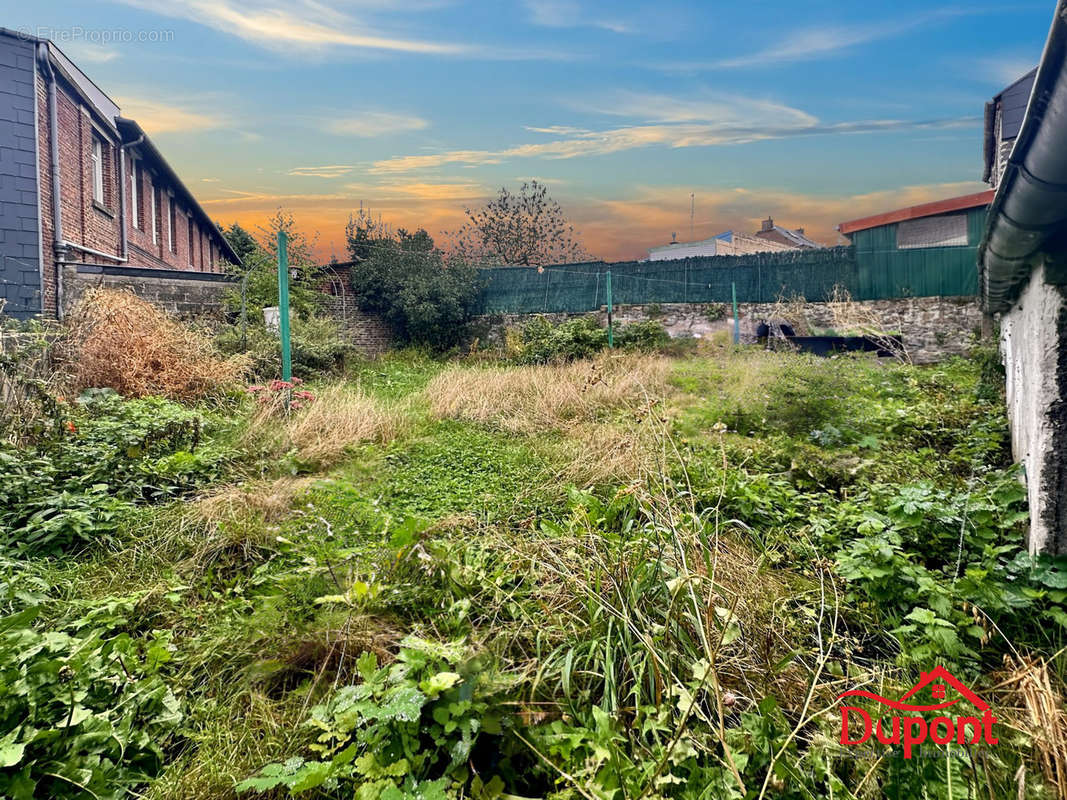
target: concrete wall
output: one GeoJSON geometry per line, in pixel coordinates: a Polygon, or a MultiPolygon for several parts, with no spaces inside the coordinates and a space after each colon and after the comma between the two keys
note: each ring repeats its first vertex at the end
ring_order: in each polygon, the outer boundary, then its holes
{"type": "Polygon", "coordinates": [[[34,46],[32,42],[0,35],[0,294],[6,314],[23,318],[41,312],[42,296],[37,170],[35,105],[34,100],[34,46]]]}
{"type": "Polygon", "coordinates": [[[1032,272],[1028,284],[1012,308],[1001,316],[1002,352],[1006,369],[1007,400],[1014,458],[1024,466],[1031,518],[1031,527],[1028,541],[1031,552],[1050,552],[1067,553],[1067,343],[1067,306],[1064,289],[1047,282],[1046,267],[1032,272]]]}
{"type": "MultiPolygon", "coordinates": [[[[915,363],[932,363],[952,355],[960,355],[967,352],[981,326],[982,317],[977,298],[970,297],[950,298],[924,297],[895,300],[866,301],[856,304],[874,314],[884,331],[902,333],[907,351],[915,363]]],[[[725,304],[654,304],[616,307],[614,315],[616,325],[652,319],[664,325],[672,337],[707,337],[719,331],[733,331],[732,310],[725,304]]],[[[754,340],[758,323],[781,312],[775,304],[743,303],[739,305],[742,338],[747,341],[754,340]]],[[[522,325],[531,315],[502,314],[482,317],[478,326],[484,340],[490,344],[502,341],[504,329],[522,325]]],[[[805,315],[810,324],[822,328],[829,328],[834,320],[829,304],[812,303],[805,306],[805,315]]],[[[556,322],[575,317],[596,316],[602,324],[606,324],[606,310],[600,312],[547,314],[543,315],[556,322]]]]}
{"type": "Polygon", "coordinates": [[[82,266],[66,265],[63,274],[65,310],[69,311],[88,288],[99,287],[128,290],[183,319],[202,322],[223,321],[223,296],[237,285],[224,275],[108,266],[82,266]]]}

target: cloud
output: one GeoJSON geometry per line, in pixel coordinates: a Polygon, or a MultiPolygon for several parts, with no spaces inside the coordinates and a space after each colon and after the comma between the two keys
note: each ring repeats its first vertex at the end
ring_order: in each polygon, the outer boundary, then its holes
{"type": "Polygon", "coordinates": [[[1033,57],[1021,56],[1002,56],[980,59],[975,66],[979,74],[998,87],[1003,87],[1013,83],[1033,69],[1036,65],[1033,57]]]}
{"type": "Polygon", "coordinates": [[[352,171],[354,167],[350,165],[328,165],[324,166],[314,166],[296,167],[289,170],[287,174],[293,176],[325,178],[335,178],[346,174],[352,171]]]}
{"type": "Polygon", "coordinates": [[[330,120],[325,125],[326,130],[336,135],[364,137],[368,138],[409,131],[425,129],[429,124],[426,120],[416,116],[387,112],[364,112],[359,114],[330,120]]]}
{"type": "Polygon", "coordinates": [[[469,45],[397,37],[381,34],[359,21],[314,0],[292,0],[286,3],[279,0],[188,0],[178,3],[167,0],[121,0],[127,4],[173,17],[183,18],[250,42],[275,49],[292,49],[311,50],[329,46],[372,50],[445,55],[458,55],[472,50],[469,45]]]}
{"type": "Polygon", "coordinates": [[[63,45],[63,51],[76,62],[105,63],[121,58],[121,53],[116,49],[101,45],[78,42],[70,42],[63,45]]]}
{"type": "Polygon", "coordinates": [[[619,19],[594,17],[586,14],[577,0],[525,0],[529,21],[533,24],[545,27],[563,28],[580,27],[596,27],[616,33],[630,33],[634,30],[631,25],[619,19]]]}
{"type": "Polygon", "coordinates": [[[661,66],[670,71],[699,71],[703,70],[775,66],[782,63],[811,60],[833,56],[862,44],[895,37],[915,29],[950,19],[966,13],[978,13],[947,7],[907,18],[852,25],[825,25],[796,29],[769,46],[751,53],[703,62],[676,62],[661,66]]]}
{"type": "Polygon", "coordinates": [[[205,177],[200,179],[202,182],[211,183],[218,183],[221,179],[213,177],[205,177]]]}
{"type": "MultiPolygon", "coordinates": [[[[116,98],[116,102],[122,109],[124,115],[136,120],[151,135],[155,135],[179,131],[190,132],[209,130],[225,127],[229,123],[223,116],[180,105],[166,103],[153,99],[130,95],[124,95],[116,98]]],[[[215,103],[203,103],[204,106],[213,106],[215,103]]]]}
{"type": "MultiPolygon", "coordinates": [[[[825,124],[803,111],[769,103],[760,113],[750,116],[739,113],[726,114],[722,121],[667,124],[630,125],[601,131],[553,127],[539,129],[552,132],[567,130],[566,137],[546,142],[518,145],[498,150],[455,150],[434,154],[399,156],[374,162],[369,171],[373,174],[402,173],[454,164],[476,166],[498,164],[512,159],[525,158],[565,159],[605,155],[640,148],[659,146],[674,148],[724,146],[804,136],[864,134],[927,129],[942,129],[976,125],[981,119],[975,116],[921,120],[865,120],[825,124]]],[[[681,109],[661,109],[660,113],[684,115],[681,109]]]]}

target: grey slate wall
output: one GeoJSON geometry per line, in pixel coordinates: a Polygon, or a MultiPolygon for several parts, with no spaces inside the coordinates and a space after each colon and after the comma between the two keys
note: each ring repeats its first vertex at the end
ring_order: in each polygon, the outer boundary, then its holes
{"type": "Polygon", "coordinates": [[[0,34],[0,296],[5,302],[4,313],[18,317],[30,316],[41,312],[41,291],[38,176],[36,151],[34,46],[32,42],[0,34]]]}

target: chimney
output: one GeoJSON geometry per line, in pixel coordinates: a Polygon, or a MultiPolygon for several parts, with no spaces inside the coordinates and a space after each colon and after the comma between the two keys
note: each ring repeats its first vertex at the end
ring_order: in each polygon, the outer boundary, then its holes
{"type": "Polygon", "coordinates": [[[801,234],[799,235],[804,235],[804,228],[801,227],[796,229],[796,233],[801,234]]]}
{"type": "Polygon", "coordinates": [[[765,232],[773,230],[774,224],[773,219],[769,216],[767,219],[762,221],[761,232],[765,232]]]}

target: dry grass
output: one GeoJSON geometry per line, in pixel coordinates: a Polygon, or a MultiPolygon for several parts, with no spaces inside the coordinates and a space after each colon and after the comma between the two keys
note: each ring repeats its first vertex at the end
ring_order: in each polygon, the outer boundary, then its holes
{"type": "Polygon", "coordinates": [[[350,446],[368,442],[385,443],[394,438],[406,423],[403,413],[389,408],[357,388],[342,382],[325,386],[315,392],[315,401],[287,417],[274,406],[264,406],[252,417],[245,438],[245,445],[258,445],[279,454],[295,449],[302,461],[325,467],[337,462],[350,446]]]}
{"type": "Polygon", "coordinates": [[[93,387],[109,387],[128,397],[161,396],[181,401],[195,400],[215,393],[243,379],[248,371],[244,357],[222,358],[207,338],[183,325],[152,304],[128,292],[97,288],[88,290],[70,315],[59,349],[71,372],[75,390],[93,387]]]}
{"type": "Polygon", "coordinates": [[[288,516],[294,499],[314,482],[316,478],[303,478],[283,477],[275,480],[259,480],[225,487],[200,498],[193,504],[197,515],[210,525],[236,520],[252,515],[260,518],[268,524],[276,524],[288,516]]]}
{"type": "Polygon", "coordinates": [[[572,426],[577,423],[598,421],[604,412],[624,408],[640,408],[650,398],[660,397],[665,391],[670,362],[663,357],[630,355],[605,355],[595,359],[568,364],[495,369],[449,368],[433,379],[425,390],[433,416],[482,423],[510,432],[533,433],[572,426]]]}
{"type": "Polygon", "coordinates": [[[1059,800],[1067,800],[1067,709],[1061,686],[1052,679],[1046,661],[1037,657],[1021,658],[1016,662],[1008,662],[1006,675],[1000,685],[1008,690],[1014,705],[1020,707],[1018,725],[1031,737],[1040,763],[1040,767],[1048,786],[1059,800]]]}

